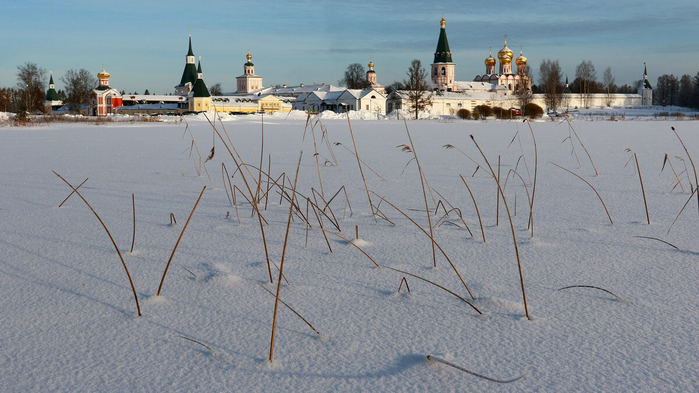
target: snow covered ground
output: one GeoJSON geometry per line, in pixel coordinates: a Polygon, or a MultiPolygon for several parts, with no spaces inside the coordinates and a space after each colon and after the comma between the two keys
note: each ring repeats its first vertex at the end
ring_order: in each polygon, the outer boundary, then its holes
{"type": "MultiPolygon", "coordinates": [[[[473,293],[473,300],[439,249],[434,268],[430,238],[388,203],[396,205],[429,233],[419,172],[412,154],[396,146],[411,144],[403,120],[356,120],[351,124],[373,204],[393,223],[372,216],[346,119],[327,115],[307,128],[303,115],[265,116],[263,167],[275,180],[284,172],[289,193],[300,153],[303,149],[297,189],[301,212],[318,222],[305,201],[317,192],[328,199],[345,186],[353,214],[342,191],[330,205],[342,232],[322,217],[326,229],[355,241],[381,268],[348,242],[305,225],[296,215],[290,227],[280,296],[318,330],[318,334],[280,303],[273,362],[268,362],[274,300],[278,271],[273,265],[274,285],[270,283],[260,228],[251,206],[238,191],[236,207],[229,202],[221,173],[224,162],[235,186],[248,191],[226,147],[203,117],[188,117],[186,122],[142,123],[68,124],[0,128],[0,369],[0,391],[630,391],[696,391],[699,387],[699,289],[699,216],[694,198],[668,233],[669,227],[689,197],[696,178],[687,155],[671,129],[674,125],[696,163],[699,158],[699,121],[572,121],[572,125],[592,160],[566,122],[531,122],[538,152],[538,168],[530,128],[523,122],[432,120],[407,122],[417,155],[434,198],[427,192],[435,238],[473,293]],[[469,135],[473,135],[497,172],[498,155],[517,240],[530,319],[526,319],[512,233],[502,201],[497,219],[497,184],[481,165],[486,164],[469,135]],[[135,284],[143,316],[137,316],[133,294],[118,255],[97,219],[75,194],[61,208],[57,207],[71,191],[54,170],[75,186],[90,178],[79,190],[98,213],[114,237],[135,284]],[[208,186],[179,244],[159,297],[155,296],[164,269],[202,187],[208,186]],[[495,383],[425,357],[429,355],[500,381],[526,376],[509,384],[495,383]],[[193,138],[204,159],[215,145],[215,155],[198,174],[196,149],[190,154],[193,138]],[[638,156],[651,224],[647,220],[633,152],[638,156]],[[613,225],[592,188],[554,163],[573,171],[595,187],[609,210],[613,225]],[[468,182],[483,219],[484,243],[474,205],[459,174],[468,182]],[[390,267],[433,281],[472,303],[482,314],[445,290],[390,267]],[[132,192],[135,196],[136,228],[134,252],[130,252],[132,236],[132,192]],[[532,236],[526,225],[536,175],[532,236]],[[591,288],[557,289],[573,285],[598,286],[619,296],[591,288]],[[411,289],[397,292],[404,276],[411,289]]],[[[272,185],[260,205],[270,260],[280,265],[290,205],[272,185]]],[[[223,124],[244,162],[256,168],[260,162],[261,116],[227,117],[223,124]]],[[[254,191],[258,169],[243,170],[254,191]]]]}

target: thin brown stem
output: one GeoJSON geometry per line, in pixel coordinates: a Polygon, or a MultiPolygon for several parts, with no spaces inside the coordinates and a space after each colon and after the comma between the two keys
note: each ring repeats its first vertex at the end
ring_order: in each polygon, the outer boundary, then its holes
{"type": "Polygon", "coordinates": [[[650,221],[648,207],[646,195],[642,179],[641,170],[640,172],[640,167],[636,153],[634,153],[634,157],[636,165],[638,172],[640,183],[641,188],[644,201],[644,205],[647,219],[648,226],[652,223],[650,221]]]}
{"type": "Polygon", "coordinates": [[[114,239],[104,223],[98,214],[76,188],[75,188],[66,180],[60,175],[54,171],[52,172],[63,181],[79,196],[92,212],[98,220],[107,234],[111,241],[118,255],[126,274],[130,284],[134,297],[137,309],[138,316],[142,316],[141,312],[137,294],[134,284],[124,260],[114,239]]]}
{"type": "Polygon", "coordinates": [[[551,162],[553,165],[575,176],[587,184],[595,193],[602,204],[610,221],[610,224],[614,226],[613,221],[608,209],[607,209],[606,205],[597,191],[590,183],[580,176],[569,170],[555,163],[551,162]]]}
{"type": "Polygon", "coordinates": [[[156,296],[160,296],[160,293],[168,270],[177,248],[190,221],[201,199],[206,188],[206,186],[204,186],[184,226],[173,249],[162,276],[158,289],[156,296]]]}
{"type": "Polygon", "coordinates": [[[484,230],[481,217],[476,200],[468,184],[462,175],[459,175],[465,185],[474,204],[478,218],[481,230],[483,241],[485,244],[486,240],[484,230]]]}
{"type": "Polygon", "coordinates": [[[134,246],[135,242],[136,226],[136,222],[135,201],[135,195],[136,194],[132,193],[132,201],[133,221],[132,242],[130,252],[133,253],[134,246]]]}
{"type": "MultiPolygon", "coordinates": [[[[75,192],[76,191],[71,191],[71,193],[60,203],[58,207],[60,208],[75,192]]],[[[76,190],[80,188],[88,179],[87,177],[85,180],[76,187],[76,190]]]]}

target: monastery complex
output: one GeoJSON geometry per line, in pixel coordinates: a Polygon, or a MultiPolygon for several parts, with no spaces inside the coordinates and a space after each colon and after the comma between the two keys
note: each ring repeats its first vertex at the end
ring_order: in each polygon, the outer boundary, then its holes
{"type": "MultiPolygon", "coordinates": [[[[100,83],[89,95],[89,105],[81,112],[91,116],[106,116],[112,114],[179,114],[208,111],[224,112],[234,114],[287,112],[297,110],[316,113],[328,110],[338,112],[364,110],[383,115],[398,110],[410,110],[407,91],[399,90],[386,94],[385,88],[378,83],[378,77],[373,61],[369,63],[366,75],[367,89],[350,89],[324,84],[264,87],[262,76],[256,74],[251,53],[247,53],[242,75],[236,77],[236,91],[212,97],[204,81],[201,58],[197,63],[192,46],[192,39],[190,34],[184,69],[173,95],[123,95],[116,89],[109,86],[109,73],[103,68],[97,75],[100,83]]],[[[430,111],[438,115],[455,115],[458,110],[464,108],[470,110],[479,105],[507,108],[517,107],[524,95],[530,101],[546,109],[543,94],[532,94],[532,84],[527,65],[528,59],[524,56],[521,47],[518,56],[509,48],[506,36],[501,50],[493,57],[492,50],[484,62],[484,74],[476,75],[472,81],[455,81],[457,63],[453,61],[446,30],[446,21],[442,17],[436,48],[429,71],[429,90],[423,94],[430,96],[432,102],[430,111]]],[[[567,79],[561,105],[564,110],[571,108],[597,106],[633,106],[652,105],[652,88],[644,71],[644,82],[637,94],[595,94],[584,96],[570,92],[567,79]]],[[[51,76],[46,97],[47,112],[60,111],[61,104],[51,76]]]]}

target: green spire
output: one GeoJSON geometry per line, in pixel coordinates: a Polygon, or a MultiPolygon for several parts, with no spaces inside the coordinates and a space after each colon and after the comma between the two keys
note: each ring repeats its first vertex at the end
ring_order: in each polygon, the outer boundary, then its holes
{"type": "Polygon", "coordinates": [[[189,41],[189,50],[186,56],[188,60],[186,63],[182,76],[181,80],[178,87],[184,86],[188,83],[194,84],[197,79],[197,72],[196,67],[193,60],[194,56],[192,49],[191,38],[191,34],[190,32],[189,41]]]}
{"type": "Polygon", "coordinates": [[[566,74],[565,88],[564,89],[563,93],[566,94],[572,94],[572,92],[569,86],[568,75],[566,74]]]}
{"type": "Polygon", "coordinates": [[[209,97],[211,96],[206,85],[203,80],[203,75],[201,69],[201,60],[199,60],[198,70],[198,76],[196,81],[193,87],[193,97],[209,97]]]}
{"type": "Polygon", "coordinates": [[[449,63],[453,62],[452,59],[445,28],[446,22],[443,17],[440,22],[441,26],[440,35],[438,41],[437,48],[434,57],[433,63],[449,63]]]}
{"type": "Polygon", "coordinates": [[[652,91],[652,87],[649,81],[648,80],[647,70],[647,66],[645,62],[644,63],[644,78],[643,87],[647,89],[651,89],[652,91]]]}
{"type": "Polygon", "coordinates": [[[60,101],[60,98],[57,93],[54,87],[54,82],[52,76],[52,72],[51,74],[49,84],[49,89],[46,94],[46,101],[60,101]]]}

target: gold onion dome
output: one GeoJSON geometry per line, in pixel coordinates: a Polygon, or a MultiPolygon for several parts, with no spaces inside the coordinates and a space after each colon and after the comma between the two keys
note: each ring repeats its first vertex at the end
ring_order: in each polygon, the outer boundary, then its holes
{"type": "Polygon", "coordinates": [[[527,61],[527,58],[523,56],[522,52],[520,49],[520,53],[519,57],[516,58],[516,64],[519,65],[526,65],[527,61]]]}
{"type": "Polygon", "coordinates": [[[103,66],[101,73],[100,71],[97,75],[99,79],[105,79],[110,77],[110,75],[109,73],[105,71],[104,67],[103,66]]]}
{"type": "Polygon", "coordinates": [[[246,56],[247,61],[250,62],[252,58],[252,56],[249,51],[246,56]]]}
{"type": "Polygon", "coordinates": [[[374,66],[374,65],[373,61],[370,61],[370,63],[368,65],[369,68],[373,68],[374,66]]]}
{"type": "Polygon", "coordinates": [[[496,60],[493,56],[492,58],[492,50],[488,58],[485,59],[485,65],[488,66],[495,66],[496,62],[496,60]]]}
{"type": "Polygon", "coordinates": [[[498,58],[499,58],[501,62],[508,64],[513,60],[514,54],[510,48],[508,48],[507,44],[507,40],[505,37],[505,41],[503,49],[501,49],[498,53],[498,58]]]}

